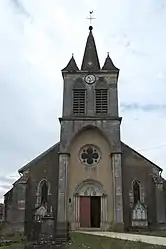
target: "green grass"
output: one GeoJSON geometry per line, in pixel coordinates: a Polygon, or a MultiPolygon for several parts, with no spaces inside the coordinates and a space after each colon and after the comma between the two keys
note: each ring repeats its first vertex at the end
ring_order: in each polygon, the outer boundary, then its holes
{"type": "Polygon", "coordinates": [[[23,238],[24,240],[24,236],[23,233],[19,232],[11,233],[13,232],[9,233],[11,232],[6,232],[5,230],[3,231],[2,231],[0,235],[1,235],[0,238],[3,239],[15,241],[19,241],[18,242],[22,240],[23,238]]]}
{"type": "Polygon", "coordinates": [[[166,248],[165,246],[163,246],[148,244],[140,242],[135,242],[124,240],[109,238],[105,237],[101,237],[93,235],[77,233],[72,233],[71,236],[72,241],[71,245],[65,247],[65,249],[162,249],[166,248]]]}
{"type": "MultiPolygon", "coordinates": [[[[155,245],[143,243],[141,242],[135,242],[124,240],[117,239],[97,236],[93,235],[77,233],[72,233],[71,236],[72,241],[70,245],[65,246],[63,249],[165,249],[166,247],[164,246],[155,245]]],[[[24,244],[11,244],[13,245],[0,247],[0,249],[24,249],[24,244]]]]}
{"type": "Polygon", "coordinates": [[[2,241],[3,240],[10,240],[18,242],[18,243],[13,243],[11,245],[1,246],[0,249],[24,249],[24,244],[19,243],[21,240],[24,239],[24,235],[23,234],[18,232],[16,233],[8,233],[4,231],[1,234],[2,241]]]}
{"type": "Polygon", "coordinates": [[[16,243],[8,246],[4,246],[0,247],[2,249],[24,249],[24,244],[18,244],[16,243]]]}

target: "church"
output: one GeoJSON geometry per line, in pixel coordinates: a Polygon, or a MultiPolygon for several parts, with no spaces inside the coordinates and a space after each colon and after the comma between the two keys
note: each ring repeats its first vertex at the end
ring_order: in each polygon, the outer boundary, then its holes
{"type": "Polygon", "coordinates": [[[59,118],[60,126],[60,141],[44,152],[26,165],[19,169],[20,178],[14,183],[12,189],[7,192],[4,197],[5,209],[5,222],[8,229],[24,231],[26,235],[31,234],[36,230],[35,226],[43,221],[45,217],[51,217],[52,224],[54,228],[54,232],[60,236],[64,235],[68,226],[70,230],[88,230],[92,229],[104,231],[128,231],[135,228],[140,228],[144,229],[153,228],[164,226],[166,222],[165,191],[165,181],[162,176],[162,169],[158,166],[121,141],[120,131],[122,119],[119,115],[118,106],[118,82],[119,70],[114,64],[109,54],[107,56],[103,65],[101,66],[99,60],[93,32],[93,27],[90,26],[81,66],[79,69],[73,56],[62,71],[63,85],[63,106],[62,117],[59,118]]]}

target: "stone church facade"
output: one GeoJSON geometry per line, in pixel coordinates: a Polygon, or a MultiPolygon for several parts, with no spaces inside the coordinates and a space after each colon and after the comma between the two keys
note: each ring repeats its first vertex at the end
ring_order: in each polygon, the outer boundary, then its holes
{"type": "Polygon", "coordinates": [[[53,226],[53,230],[55,234],[60,236],[64,235],[69,224],[70,230],[91,229],[121,231],[131,229],[136,227],[143,228],[160,226],[165,224],[166,220],[165,195],[164,186],[165,180],[161,177],[162,169],[150,161],[121,141],[120,136],[120,128],[122,119],[119,115],[118,108],[118,83],[119,69],[116,68],[108,54],[103,67],[100,67],[95,41],[92,32],[92,28],[90,25],[82,63],[80,70],[73,57],[62,71],[64,88],[63,95],[63,110],[62,117],[59,119],[61,128],[60,133],[60,141],[19,170],[20,178],[13,184],[13,188],[5,194],[5,221],[8,229],[20,230],[25,232],[25,234],[30,236],[35,230],[36,224],[40,223],[46,217],[51,217],[53,226]]]}

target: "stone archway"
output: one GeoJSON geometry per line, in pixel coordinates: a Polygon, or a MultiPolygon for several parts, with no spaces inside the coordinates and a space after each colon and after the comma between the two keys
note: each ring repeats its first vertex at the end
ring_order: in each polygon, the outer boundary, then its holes
{"type": "Polygon", "coordinates": [[[71,230],[75,230],[93,227],[97,227],[101,229],[101,230],[105,230],[105,228],[107,225],[107,196],[105,192],[101,183],[97,181],[93,180],[88,180],[81,182],[76,188],[74,194],[73,202],[74,204],[74,212],[73,222],[71,225],[71,230]],[[82,221],[84,218],[88,219],[88,215],[89,217],[89,224],[88,224],[84,221],[84,226],[82,221]],[[97,222],[94,223],[93,218],[96,211],[97,222]],[[88,204],[91,209],[91,210],[87,208],[88,204]],[[85,204],[86,208],[81,206],[85,204]],[[92,216],[91,218],[92,214],[93,212],[93,217],[92,216]],[[95,210],[94,208],[95,205],[95,210]],[[98,205],[98,210],[97,208],[98,205]]]}

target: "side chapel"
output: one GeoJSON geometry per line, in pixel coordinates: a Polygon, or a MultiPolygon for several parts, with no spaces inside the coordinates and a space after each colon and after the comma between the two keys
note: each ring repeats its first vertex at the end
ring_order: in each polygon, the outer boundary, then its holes
{"type": "Polygon", "coordinates": [[[136,227],[143,228],[161,226],[166,223],[165,195],[164,188],[164,180],[161,175],[162,169],[120,140],[120,128],[122,119],[119,115],[118,108],[118,83],[119,69],[114,65],[112,60],[108,54],[103,66],[101,68],[99,60],[94,38],[92,31],[92,26],[90,26],[82,62],[81,68],[79,69],[73,56],[67,65],[62,71],[64,88],[63,93],[63,112],[60,120],[60,141],[26,165],[19,169],[20,178],[14,183],[12,189],[5,194],[5,221],[8,228],[23,231],[28,234],[35,230],[35,224],[42,221],[48,215],[52,217],[53,224],[55,233],[62,235],[69,223],[70,230],[91,229],[119,231],[128,230],[136,227]]]}

